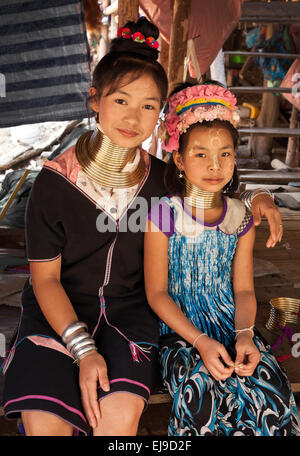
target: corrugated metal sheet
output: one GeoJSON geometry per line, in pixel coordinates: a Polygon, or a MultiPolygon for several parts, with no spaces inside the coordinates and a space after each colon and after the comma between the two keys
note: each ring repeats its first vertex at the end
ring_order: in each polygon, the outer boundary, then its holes
{"type": "Polygon", "coordinates": [[[59,121],[79,119],[87,117],[86,104],[90,82],[90,75],[89,52],[82,6],[82,2],[77,0],[1,0],[0,15],[0,128],[49,121],[59,121]]]}

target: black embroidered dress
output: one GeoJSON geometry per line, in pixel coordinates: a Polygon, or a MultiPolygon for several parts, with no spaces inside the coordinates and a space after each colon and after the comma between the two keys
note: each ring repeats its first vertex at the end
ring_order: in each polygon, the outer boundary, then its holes
{"type": "MultiPolygon", "coordinates": [[[[81,167],[77,161],[74,146],[51,162],[47,162],[36,179],[29,200],[26,217],[27,252],[29,261],[51,261],[61,256],[61,282],[74,308],[79,320],[85,322],[107,364],[111,390],[108,394],[99,389],[99,398],[120,391],[124,391],[139,395],[147,402],[157,374],[158,320],[147,303],[144,286],[143,263],[143,241],[148,209],[166,192],[163,184],[164,162],[141,150],[141,157],[146,161],[146,171],[143,179],[120,218],[116,220],[77,184],[81,167]]],[[[22,410],[42,410],[55,414],[70,423],[78,430],[88,434],[90,429],[81,404],[77,366],[56,332],[50,327],[37,302],[29,279],[25,285],[22,296],[22,313],[16,340],[3,366],[5,375],[4,408],[6,416],[16,418],[22,410]]]]}

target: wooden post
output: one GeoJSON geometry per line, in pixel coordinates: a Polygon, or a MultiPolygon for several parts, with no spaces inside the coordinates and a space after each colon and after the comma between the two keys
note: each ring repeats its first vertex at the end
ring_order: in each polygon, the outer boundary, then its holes
{"type": "Polygon", "coordinates": [[[139,0],[119,0],[118,3],[118,27],[124,26],[127,21],[132,21],[136,22],[138,20],[139,14],[139,0]]]}
{"type": "MultiPolygon", "coordinates": [[[[259,115],[257,119],[257,127],[264,128],[269,127],[273,127],[277,121],[279,116],[279,111],[280,97],[276,96],[271,93],[264,93],[262,99],[261,110],[259,115]]],[[[254,154],[256,159],[258,160],[259,166],[262,169],[268,169],[270,166],[272,149],[273,139],[271,135],[265,136],[259,136],[255,137],[253,142],[254,146],[254,154]]],[[[271,38],[274,30],[274,26],[268,24],[266,34],[266,40],[271,38]]],[[[266,86],[268,81],[264,77],[264,86],[266,86]]]]}
{"type": "MultiPolygon", "coordinates": [[[[296,167],[299,165],[298,161],[299,157],[297,156],[297,152],[299,141],[299,137],[295,136],[291,136],[293,137],[289,137],[287,149],[285,162],[288,166],[292,167],[296,167]]],[[[293,105],[290,120],[290,128],[297,128],[298,124],[298,116],[299,112],[297,108],[293,105]]]]}
{"type": "Polygon", "coordinates": [[[162,36],[159,37],[160,49],[159,58],[159,62],[163,67],[166,73],[168,73],[169,52],[169,45],[162,36]]]}
{"type": "MultiPolygon", "coordinates": [[[[109,43],[109,24],[108,19],[105,15],[102,20],[101,31],[101,36],[97,54],[97,62],[101,60],[108,51],[109,43]]],[[[109,0],[103,0],[102,5],[103,9],[105,9],[109,4],[109,0]]]]}
{"type": "Polygon", "coordinates": [[[174,0],[172,20],[172,24],[170,40],[169,57],[168,77],[171,91],[173,89],[175,84],[183,80],[184,70],[184,60],[186,55],[188,38],[189,16],[191,0],[174,0]]]}

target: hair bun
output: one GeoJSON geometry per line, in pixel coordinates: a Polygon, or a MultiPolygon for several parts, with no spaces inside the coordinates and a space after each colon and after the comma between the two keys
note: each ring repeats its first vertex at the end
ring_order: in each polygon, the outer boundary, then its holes
{"type": "MultiPolygon", "coordinates": [[[[159,54],[158,50],[144,43],[140,43],[136,42],[131,39],[127,39],[122,37],[119,37],[112,40],[110,48],[110,52],[123,53],[130,53],[139,54],[141,57],[145,57],[152,60],[157,60],[159,54]]],[[[159,32],[158,28],[145,17],[140,17],[137,22],[129,21],[123,26],[131,30],[131,34],[138,32],[142,34],[145,38],[152,37],[157,40],[159,36],[159,32]]]]}

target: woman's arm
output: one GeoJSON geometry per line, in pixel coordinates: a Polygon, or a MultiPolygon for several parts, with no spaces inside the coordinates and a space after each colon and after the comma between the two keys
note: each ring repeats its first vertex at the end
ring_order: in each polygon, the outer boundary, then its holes
{"type": "MultiPolygon", "coordinates": [[[[168,238],[149,221],[145,235],[144,262],[145,288],[149,305],[160,318],[163,321],[186,341],[192,344],[201,333],[188,319],[171,298],[167,292],[168,276],[168,238]]],[[[218,380],[228,378],[231,374],[234,368],[225,368],[219,358],[221,356],[228,366],[234,364],[225,348],[220,344],[207,336],[203,336],[198,339],[195,345],[201,355],[203,361],[214,377],[218,380]]]]}
{"type": "Polygon", "coordinates": [[[233,263],[233,285],[235,305],[235,331],[246,330],[236,333],[236,346],[237,356],[235,362],[236,365],[243,364],[243,367],[235,369],[239,375],[251,375],[260,359],[259,353],[253,341],[253,333],[251,329],[245,330],[255,325],[256,311],[257,307],[254,288],[253,267],[253,250],[255,238],[255,230],[253,226],[245,235],[239,238],[233,263]]]}
{"type": "Polygon", "coordinates": [[[73,322],[79,320],[70,301],[60,281],[61,261],[61,256],[57,259],[52,261],[42,262],[30,262],[30,271],[33,290],[42,311],[49,324],[60,337],[64,330],[73,322]]]}
{"type": "Polygon", "coordinates": [[[273,199],[271,195],[266,190],[262,189],[255,189],[257,190],[244,192],[238,197],[247,205],[248,209],[252,211],[254,224],[256,226],[260,225],[262,217],[266,217],[269,224],[270,231],[270,235],[266,243],[266,248],[274,247],[276,243],[281,241],[283,233],[282,222],[280,212],[273,199]]]}

